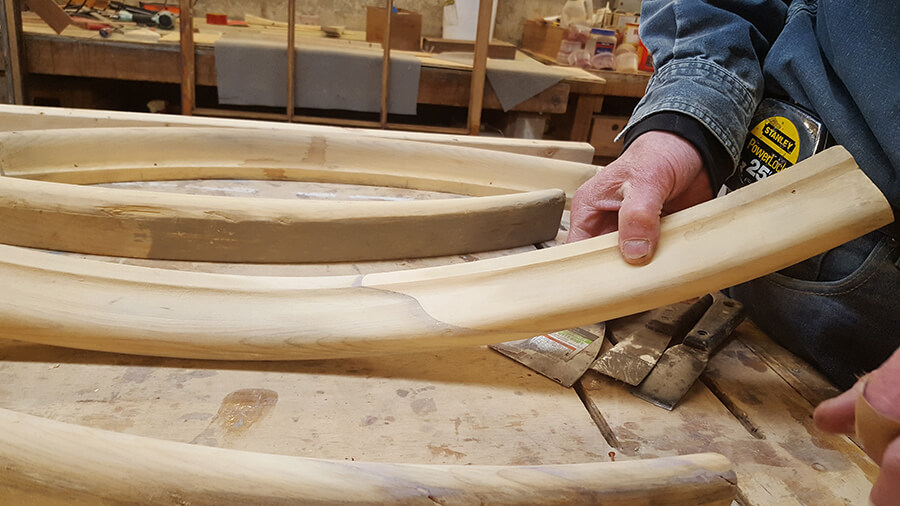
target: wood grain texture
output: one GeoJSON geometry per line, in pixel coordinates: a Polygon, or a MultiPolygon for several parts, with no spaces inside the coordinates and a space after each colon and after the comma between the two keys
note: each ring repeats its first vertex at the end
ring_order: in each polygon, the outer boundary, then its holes
{"type": "Polygon", "coordinates": [[[784,505],[865,504],[871,484],[873,466],[860,449],[844,436],[825,433],[816,429],[812,422],[812,407],[758,357],[741,343],[746,325],[736,330],[736,339],[711,359],[710,368],[673,411],[667,412],[630,394],[623,384],[606,377],[592,373],[582,380],[585,396],[591,407],[607,424],[615,442],[617,456],[624,458],[652,458],[699,452],[719,452],[733,460],[737,477],[739,504],[751,506],[784,505]]]}
{"type": "Polygon", "coordinates": [[[172,127],[165,128],[95,129],[91,134],[112,145],[130,147],[99,152],[84,143],[82,134],[75,130],[13,132],[0,135],[0,169],[5,176],[79,184],[178,179],[233,179],[296,180],[410,188],[475,196],[495,195],[553,188],[562,189],[570,197],[581,184],[596,173],[597,166],[507,153],[369,137],[357,137],[336,132],[313,134],[252,129],[189,129],[172,127]]]}
{"type": "Polygon", "coordinates": [[[179,18],[181,75],[180,79],[181,95],[181,107],[183,115],[192,115],[195,107],[196,91],[196,70],[192,4],[191,0],[179,0],[180,12],[179,18]]]}
{"type": "MultiPolygon", "coordinates": [[[[472,70],[465,68],[433,68],[423,65],[417,98],[418,103],[423,104],[462,106],[468,104],[475,81],[472,70]]],[[[513,107],[510,111],[561,114],[567,112],[567,104],[573,84],[567,79],[553,85],[513,107]]],[[[484,80],[482,109],[501,110],[503,109],[498,97],[489,80],[484,80]]]]}
{"type": "Polygon", "coordinates": [[[340,133],[363,137],[373,137],[454,145],[507,152],[582,163],[591,163],[594,149],[588,144],[578,142],[450,135],[417,132],[383,131],[378,130],[302,124],[287,124],[264,121],[241,120],[220,118],[189,117],[174,115],[90,110],[53,107],[15,106],[0,104],[0,131],[16,131],[73,128],[175,126],[202,128],[216,127],[251,128],[292,132],[303,134],[340,133]]]}
{"type": "MultiPolygon", "coordinates": [[[[370,186],[280,181],[226,180],[178,181],[114,183],[101,186],[115,188],[195,195],[240,196],[263,199],[274,198],[364,201],[427,200],[454,198],[458,199],[466,197],[444,193],[370,186]]],[[[537,248],[530,244],[518,248],[458,255],[409,259],[356,262],[305,263],[299,264],[197,262],[179,261],[165,261],[119,257],[99,256],[69,253],[68,256],[139,266],[189,271],[260,276],[310,276],[355,275],[362,273],[385,272],[463,263],[533,251],[537,248]]]]}
{"type": "Polygon", "coordinates": [[[384,31],[382,37],[382,70],[379,124],[382,129],[386,128],[388,120],[389,103],[390,95],[390,77],[392,33],[393,5],[393,0],[385,0],[385,10],[384,31]]]}
{"type": "Polygon", "coordinates": [[[318,361],[260,362],[194,361],[82,351],[0,339],[0,407],[54,420],[135,435],[215,447],[302,457],[394,463],[481,465],[540,465],[606,462],[610,450],[577,395],[485,347],[412,354],[318,361]]]}
{"type": "Polygon", "coordinates": [[[176,260],[280,263],[354,261],[448,255],[517,247],[554,238],[566,199],[560,190],[542,190],[542,186],[566,180],[569,194],[596,169],[586,165],[533,159],[524,156],[371,138],[369,143],[342,134],[309,137],[283,132],[275,133],[258,130],[216,129],[206,132],[173,128],[126,129],[97,129],[94,134],[113,144],[136,147],[111,155],[85,146],[80,130],[38,131],[0,134],[0,158],[4,174],[57,182],[86,183],[172,179],[223,178],[329,181],[333,174],[336,181],[472,192],[477,195],[514,192],[532,185],[538,191],[480,199],[416,202],[332,202],[265,200],[154,194],[44,183],[0,177],[0,212],[5,244],[105,255],[176,260]],[[523,163],[532,165],[536,178],[518,177],[523,163]],[[484,160],[496,162],[490,171],[480,167],[484,160]],[[419,167],[428,158],[431,170],[423,173],[419,167]],[[493,179],[508,181],[507,189],[493,183],[493,179]]]}
{"type": "Polygon", "coordinates": [[[515,256],[436,268],[355,276],[300,278],[228,276],[168,271],[79,260],[7,246],[0,248],[0,283],[7,288],[0,294],[0,334],[20,340],[104,351],[192,358],[279,360],[354,356],[496,343],[615,318],[697,296],[773,272],[883,226],[894,218],[888,203],[842,148],[833,148],[798,164],[798,170],[786,171],[720,198],[664,218],[661,245],[652,264],[638,268],[622,262],[614,234],[515,256]]]}
{"type": "Polygon", "coordinates": [[[99,255],[155,259],[218,262],[291,263],[360,261],[427,257],[496,250],[538,243],[555,237],[566,198],[559,189],[487,197],[411,201],[338,201],[271,199],[227,196],[184,195],[61,184],[0,177],[0,239],[4,244],[99,255]]]}
{"type": "Polygon", "coordinates": [[[575,101],[575,108],[572,127],[568,138],[577,141],[588,141],[590,137],[593,112],[602,106],[603,97],[595,95],[578,95],[575,101]]]}
{"type": "Polygon", "coordinates": [[[606,80],[605,96],[618,96],[639,98],[643,96],[648,83],[652,74],[647,72],[636,72],[632,73],[592,69],[588,71],[606,80]]]}
{"type": "Polygon", "coordinates": [[[287,46],[286,50],[287,66],[286,70],[287,84],[286,109],[287,122],[291,122],[294,120],[295,106],[295,86],[296,50],[295,46],[296,30],[296,0],[288,0],[287,46]]]}
{"type": "Polygon", "coordinates": [[[768,338],[756,325],[748,321],[742,327],[741,342],[762,360],[788,384],[807,400],[813,407],[826,400],[839,395],[842,391],[835,386],[823,375],[803,360],[768,338]]]}
{"type": "Polygon", "coordinates": [[[638,497],[654,497],[661,504],[729,504],[734,491],[730,462],[720,455],[707,454],[649,461],[526,467],[387,464],[309,459],[197,446],[126,435],[62,423],[0,409],[0,463],[6,471],[0,476],[0,496],[8,500],[47,504],[169,504],[174,503],[208,504],[238,503],[249,504],[376,504],[386,502],[404,504],[462,504],[481,503],[504,504],[570,504],[581,503],[628,504],[638,497]]]}
{"type": "Polygon", "coordinates": [[[23,68],[27,62],[24,56],[22,26],[20,3],[14,0],[3,0],[0,4],[1,11],[0,16],[2,27],[1,34],[4,57],[4,70],[6,82],[8,102],[12,104],[25,104],[25,97],[23,80],[25,75],[23,68]]]}
{"type": "MultiPolygon", "coordinates": [[[[468,40],[448,39],[437,37],[423,37],[423,51],[431,53],[454,52],[474,52],[474,41],[468,40]]],[[[515,45],[495,38],[489,42],[488,53],[488,58],[512,60],[516,58],[517,48],[515,45]]]]}
{"type": "Polygon", "coordinates": [[[31,11],[35,12],[49,26],[58,34],[71,24],[72,20],[66,12],[54,0],[25,0],[25,3],[31,11]]]}
{"type": "Polygon", "coordinates": [[[473,55],[473,64],[468,111],[468,126],[470,135],[478,135],[481,125],[481,119],[484,102],[486,72],[492,20],[492,0],[479,0],[479,6],[476,21],[476,37],[473,55]]]}
{"type": "Polygon", "coordinates": [[[752,487],[747,487],[747,495],[752,493],[758,504],[853,504],[864,503],[878,472],[877,468],[858,446],[845,436],[827,433],[815,427],[812,417],[813,405],[791,388],[784,388],[784,380],[762,360],[736,340],[724,348],[709,366],[704,379],[706,384],[755,435],[773,447],[772,460],[767,462],[763,448],[758,448],[756,463],[781,463],[784,470],[757,474],[751,480],[752,487]],[[818,482],[820,486],[810,485],[818,482]]]}

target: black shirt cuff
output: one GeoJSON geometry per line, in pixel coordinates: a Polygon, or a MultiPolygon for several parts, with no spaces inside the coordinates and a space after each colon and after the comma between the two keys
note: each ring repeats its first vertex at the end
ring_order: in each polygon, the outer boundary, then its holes
{"type": "Polygon", "coordinates": [[[678,135],[692,144],[699,153],[710,179],[713,195],[716,195],[727,178],[733,173],[735,166],[726,148],[704,124],[690,116],[677,112],[665,111],[650,115],[631,127],[624,135],[624,150],[628,147],[638,136],[649,131],[664,131],[678,135]]]}

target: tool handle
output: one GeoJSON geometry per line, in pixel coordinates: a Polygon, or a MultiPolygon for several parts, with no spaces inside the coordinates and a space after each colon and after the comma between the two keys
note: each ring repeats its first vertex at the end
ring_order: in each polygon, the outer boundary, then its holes
{"type": "Polygon", "coordinates": [[[646,325],[649,329],[671,337],[674,343],[680,342],[691,328],[710,307],[714,298],[708,294],[689,305],[679,302],[653,311],[652,318],[646,325]]]}
{"type": "Polygon", "coordinates": [[[744,309],[742,304],[724,296],[717,295],[709,309],[700,319],[684,339],[684,344],[709,356],[724,343],[744,318],[744,309]]]}

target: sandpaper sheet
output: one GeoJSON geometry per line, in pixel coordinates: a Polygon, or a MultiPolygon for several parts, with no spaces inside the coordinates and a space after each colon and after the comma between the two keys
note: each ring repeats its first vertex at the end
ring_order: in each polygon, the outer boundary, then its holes
{"type": "MultiPolygon", "coordinates": [[[[381,49],[330,47],[319,45],[298,46],[296,50],[295,95],[295,106],[300,108],[333,109],[366,112],[380,112],[382,57],[381,49]]],[[[218,95],[220,104],[285,107],[287,98],[286,39],[263,39],[240,37],[224,37],[215,42],[218,95]]],[[[410,55],[391,55],[389,113],[415,115],[421,66],[418,59],[410,55]]]]}
{"type": "MultiPolygon", "coordinates": [[[[529,59],[505,60],[507,59],[487,59],[486,75],[487,79],[496,94],[504,112],[511,110],[518,105],[571,75],[566,71],[545,65],[535,60],[529,59]]],[[[473,61],[473,53],[457,52],[445,52],[432,56],[437,59],[472,65],[473,61]]]]}

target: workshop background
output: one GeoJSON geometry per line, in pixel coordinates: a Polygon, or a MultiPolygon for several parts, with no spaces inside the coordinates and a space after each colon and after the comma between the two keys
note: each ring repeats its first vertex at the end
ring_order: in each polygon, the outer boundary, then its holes
{"type": "Polygon", "coordinates": [[[639,38],[640,0],[190,0],[155,2],[92,0],[0,0],[0,40],[4,55],[0,93],[0,320],[0,428],[0,496],[0,504],[136,503],[247,504],[290,501],[271,492],[309,493],[361,501],[420,499],[431,502],[571,504],[605,494],[616,504],[863,504],[879,471],[854,438],[820,432],[812,422],[813,407],[840,391],[811,366],[775,343],[720,294],[704,296],[721,278],[782,264],[782,256],[806,253],[793,230],[761,228],[777,221],[826,227],[827,240],[872,226],[886,215],[848,155],[835,148],[794,187],[766,191],[761,221],[739,196],[681,226],[672,245],[699,238],[711,244],[642,277],[620,259],[614,240],[566,246],[571,195],[623,149],[618,137],[653,74],[653,62],[639,38]],[[594,318],[581,293],[616,299],[607,320],[540,335],[529,326],[567,300],[569,314],[594,318]],[[646,311],[648,303],[686,294],[680,273],[706,284],[698,299],[646,311]],[[331,459],[332,482],[306,487],[313,459],[331,459]],[[821,188],[831,191],[799,215],[791,207],[821,188]],[[531,338],[485,345],[509,328],[531,338]],[[715,261],[721,244],[734,246],[728,267],[715,261]],[[588,479],[554,465],[591,465],[588,479]],[[447,466],[391,471],[393,463],[447,466]],[[367,490],[358,472],[365,467],[377,483],[367,490]],[[572,258],[589,274],[555,263],[572,258]],[[455,487],[431,486],[458,474],[455,487]],[[507,270],[525,281],[505,286],[507,270]],[[380,203],[410,212],[387,215],[380,203]],[[437,305],[460,318],[441,320],[437,305]]]}
{"type": "Polygon", "coordinates": [[[631,0],[554,2],[493,0],[491,37],[483,78],[473,57],[480,4],[477,0],[395,2],[390,52],[390,76],[382,75],[384,6],[362,1],[294,2],[296,56],[291,64],[285,56],[289,1],[195,0],[191,12],[192,42],[181,44],[182,22],[178,2],[137,2],[26,0],[17,14],[5,20],[11,34],[20,26],[21,43],[12,45],[22,56],[9,61],[22,67],[0,82],[0,96],[6,95],[7,102],[31,105],[279,120],[286,119],[286,85],[291,87],[295,108],[287,112],[302,122],[452,133],[476,129],[481,135],[588,142],[595,148],[596,162],[607,162],[621,151],[621,143],[614,142],[651,76],[652,64],[638,37],[640,1],[631,0]],[[16,74],[21,74],[19,98],[8,92],[16,74]],[[289,63],[295,69],[292,83],[286,72],[289,63]],[[383,93],[381,82],[384,77],[389,84],[383,93]]]}

